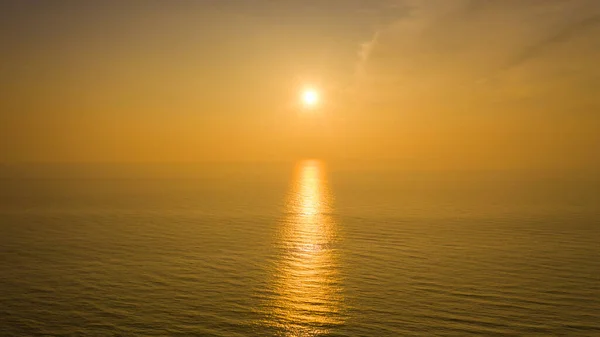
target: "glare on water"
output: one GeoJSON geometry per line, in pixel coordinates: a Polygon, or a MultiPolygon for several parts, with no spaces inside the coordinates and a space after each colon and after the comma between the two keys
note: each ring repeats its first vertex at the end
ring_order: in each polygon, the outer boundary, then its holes
{"type": "Polygon", "coordinates": [[[273,324],[290,336],[309,336],[326,333],[333,327],[343,323],[343,303],[335,253],[332,246],[336,238],[336,228],[331,216],[331,196],[327,186],[323,164],[318,161],[307,160],[300,163],[297,167],[286,206],[286,217],[282,223],[280,237],[281,253],[273,277],[274,296],[272,306],[273,324]]]}

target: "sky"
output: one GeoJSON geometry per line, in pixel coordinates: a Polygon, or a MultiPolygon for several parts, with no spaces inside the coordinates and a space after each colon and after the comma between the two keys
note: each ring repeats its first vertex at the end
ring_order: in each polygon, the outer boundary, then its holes
{"type": "Polygon", "coordinates": [[[600,66],[600,3],[596,0],[309,0],[99,1],[56,0],[52,1],[2,1],[0,16],[0,162],[128,162],[285,161],[308,157],[347,161],[360,160],[388,163],[405,168],[466,169],[544,168],[549,169],[581,168],[600,170],[600,66]],[[320,106],[307,112],[298,101],[303,87],[318,88],[322,100],[320,106]]]}

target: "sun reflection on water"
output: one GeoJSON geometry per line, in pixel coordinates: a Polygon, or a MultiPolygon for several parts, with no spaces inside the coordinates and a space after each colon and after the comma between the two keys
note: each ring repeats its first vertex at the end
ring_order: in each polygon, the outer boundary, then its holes
{"type": "Polygon", "coordinates": [[[324,165],[318,161],[310,160],[300,162],[296,169],[291,189],[286,206],[286,217],[282,224],[279,240],[281,251],[274,274],[273,289],[274,294],[270,307],[272,319],[271,324],[287,336],[313,336],[327,334],[333,328],[343,323],[343,304],[335,251],[333,245],[336,239],[335,224],[331,215],[331,197],[325,177],[324,165]]]}

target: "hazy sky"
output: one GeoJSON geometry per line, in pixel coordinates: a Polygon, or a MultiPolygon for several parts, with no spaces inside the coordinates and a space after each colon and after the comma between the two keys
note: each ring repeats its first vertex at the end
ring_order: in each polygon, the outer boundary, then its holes
{"type": "Polygon", "coordinates": [[[281,161],[305,156],[335,159],[371,159],[408,167],[447,168],[600,168],[600,2],[596,0],[363,0],[297,1],[238,0],[172,1],[21,1],[3,1],[0,5],[0,107],[0,162],[57,161],[159,162],[164,161],[281,161]],[[320,89],[324,101],[320,108],[308,113],[297,103],[300,89],[309,84],[320,89]]]}

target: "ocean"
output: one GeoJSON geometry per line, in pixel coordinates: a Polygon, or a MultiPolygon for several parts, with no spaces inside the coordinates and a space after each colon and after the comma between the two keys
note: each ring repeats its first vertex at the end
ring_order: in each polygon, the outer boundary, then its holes
{"type": "Polygon", "coordinates": [[[505,336],[600,336],[600,181],[585,176],[527,172],[455,171],[412,171],[358,167],[350,169],[316,160],[305,160],[291,164],[273,165],[229,164],[197,166],[174,174],[171,170],[151,169],[121,174],[110,168],[41,168],[33,173],[5,167],[0,188],[0,336],[505,336]]]}

